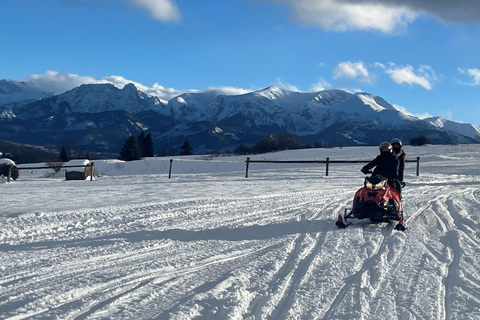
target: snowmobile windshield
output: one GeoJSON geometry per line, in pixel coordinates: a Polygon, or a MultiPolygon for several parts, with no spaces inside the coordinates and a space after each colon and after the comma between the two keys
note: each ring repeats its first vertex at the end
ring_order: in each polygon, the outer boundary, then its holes
{"type": "Polygon", "coordinates": [[[387,179],[379,175],[373,175],[369,177],[366,177],[365,180],[365,187],[371,190],[376,190],[383,189],[386,185],[387,179]]]}

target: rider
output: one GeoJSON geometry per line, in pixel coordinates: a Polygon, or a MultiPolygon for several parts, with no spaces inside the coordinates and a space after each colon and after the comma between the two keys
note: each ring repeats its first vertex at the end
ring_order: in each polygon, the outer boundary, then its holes
{"type": "Polygon", "coordinates": [[[379,147],[380,151],[380,155],[379,155],[360,170],[365,174],[370,173],[375,175],[378,174],[384,177],[388,178],[388,184],[393,187],[399,192],[401,192],[401,186],[399,182],[398,169],[399,171],[399,160],[393,153],[392,145],[388,142],[382,142],[379,147]],[[373,173],[369,170],[375,167],[373,173]]]}
{"type": "Polygon", "coordinates": [[[403,179],[404,177],[405,160],[406,154],[401,148],[402,148],[402,142],[399,138],[395,138],[391,140],[392,150],[393,148],[393,154],[397,157],[399,161],[399,165],[398,178],[401,184],[404,185],[403,179]]]}

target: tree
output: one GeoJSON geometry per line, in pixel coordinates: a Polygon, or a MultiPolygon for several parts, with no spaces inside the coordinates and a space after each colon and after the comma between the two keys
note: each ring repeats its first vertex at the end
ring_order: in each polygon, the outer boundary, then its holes
{"type": "Polygon", "coordinates": [[[275,139],[277,144],[278,151],[279,150],[291,150],[300,149],[304,147],[301,137],[295,134],[287,132],[278,133],[275,139]]]}
{"type": "Polygon", "coordinates": [[[410,141],[410,145],[416,146],[420,146],[424,145],[429,144],[431,143],[427,136],[419,136],[417,137],[413,137],[410,141]]]}
{"type": "Polygon", "coordinates": [[[63,162],[67,162],[73,157],[71,156],[76,157],[75,156],[72,151],[74,149],[73,147],[73,143],[67,140],[63,139],[61,139],[58,144],[59,159],[63,162]]]}
{"type": "Polygon", "coordinates": [[[233,152],[234,154],[245,155],[253,152],[252,147],[249,147],[245,145],[241,144],[236,147],[233,152]]]}
{"type": "Polygon", "coordinates": [[[137,140],[134,136],[130,135],[125,142],[125,143],[122,147],[119,153],[120,155],[119,159],[125,161],[140,160],[142,155],[142,151],[139,145],[138,144],[137,140]]]}
{"type": "Polygon", "coordinates": [[[145,134],[143,130],[142,130],[138,137],[137,138],[137,142],[142,151],[142,156],[145,156],[143,155],[144,153],[144,148],[145,138],[145,134]]]}
{"type": "Polygon", "coordinates": [[[193,150],[188,140],[189,139],[186,139],[181,148],[182,151],[179,153],[182,155],[191,155],[193,154],[193,150]]]}
{"type": "Polygon", "coordinates": [[[145,157],[154,157],[154,148],[152,139],[152,135],[150,133],[146,135],[143,142],[143,152],[142,156],[145,157]]]}
{"type": "Polygon", "coordinates": [[[257,153],[265,153],[275,151],[277,150],[277,145],[275,137],[272,135],[270,135],[257,142],[254,146],[254,152],[257,153]]]}
{"type": "Polygon", "coordinates": [[[65,146],[61,146],[60,152],[59,155],[61,161],[64,162],[68,162],[69,160],[68,154],[65,146]]]}

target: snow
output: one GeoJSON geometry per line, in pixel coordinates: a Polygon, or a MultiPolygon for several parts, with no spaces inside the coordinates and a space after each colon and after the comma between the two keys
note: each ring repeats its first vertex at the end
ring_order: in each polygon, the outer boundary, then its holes
{"type": "Polygon", "coordinates": [[[178,103],[185,104],[187,104],[185,100],[181,97],[177,97],[176,99],[178,103]]]}
{"type": "Polygon", "coordinates": [[[439,128],[443,128],[446,130],[450,130],[463,135],[476,139],[480,138],[480,129],[477,127],[467,123],[461,123],[448,120],[441,117],[434,117],[430,118],[423,119],[429,122],[433,125],[439,128]]]}
{"type": "MultiPolygon", "coordinates": [[[[245,178],[245,157],[218,157],[194,156],[173,158],[172,178],[168,179],[170,158],[152,158],[128,163],[115,160],[95,161],[96,181],[66,181],[61,177],[47,178],[45,170],[22,170],[18,181],[0,183],[2,202],[0,214],[0,318],[5,319],[461,319],[478,319],[480,315],[480,188],[479,145],[405,147],[408,160],[420,158],[420,176],[415,176],[415,163],[407,163],[403,196],[407,230],[400,233],[384,223],[372,224],[367,221],[356,221],[346,229],[336,229],[336,216],[349,206],[355,192],[363,183],[362,164],[332,164],[326,177],[324,165],[250,163],[249,178],[245,178]]],[[[372,159],[378,152],[377,147],[353,147],[338,149],[312,149],[251,156],[255,160],[362,160],[372,159]]]]}
{"type": "Polygon", "coordinates": [[[370,106],[371,109],[377,112],[379,112],[386,109],[386,108],[382,106],[375,101],[375,96],[367,94],[358,94],[359,99],[365,104],[365,105],[370,106]]]}
{"type": "Polygon", "coordinates": [[[0,158],[0,165],[11,165],[15,166],[16,165],[14,161],[10,159],[6,158],[0,158]]]}

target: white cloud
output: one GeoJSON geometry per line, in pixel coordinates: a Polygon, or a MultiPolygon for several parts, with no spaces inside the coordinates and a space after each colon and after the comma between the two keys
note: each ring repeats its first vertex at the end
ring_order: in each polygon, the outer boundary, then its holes
{"type": "Polygon", "coordinates": [[[141,91],[150,96],[156,96],[164,100],[169,100],[176,96],[186,92],[199,92],[199,90],[179,90],[172,88],[166,88],[156,83],[151,88],[140,83],[126,79],[120,76],[112,76],[100,78],[97,79],[89,76],[80,76],[75,74],[58,72],[56,71],[48,71],[41,75],[34,74],[26,78],[25,81],[33,85],[38,89],[45,92],[51,92],[55,94],[59,94],[84,84],[99,84],[106,83],[111,84],[121,89],[128,83],[132,83],[141,91]]]}
{"type": "Polygon", "coordinates": [[[96,83],[109,83],[107,80],[103,81],[99,79],[95,79],[91,77],[85,76],[80,76],[75,74],[58,72],[54,71],[47,71],[42,75],[34,74],[27,77],[25,81],[33,85],[38,89],[45,92],[50,92],[55,94],[59,94],[78,86],[83,84],[96,83]]]}
{"type": "Polygon", "coordinates": [[[313,25],[318,25],[325,29],[338,31],[359,30],[375,30],[387,33],[392,33],[399,29],[405,28],[409,22],[413,21],[419,14],[405,6],[395,5],[390,2],[388,6],[381,2],[369,1],[359,1],[331,0],[270,0],[276,2],[285,3],[289,5],[294,9],[296,20],[302,23],[313,25]]]}
{"type": "MultiPolygon", "coordinates": [[[[97,79],[89,76],[80,76],[75,74],[52,71],[48,71],[41,75],[34,74],[23,80],[42,91],[56,94],[60,94],[79,86],[83,84],[111,84],[120,89],[129,83],[133,83],[137,89],[150,96],[155,96],[163,100],[167,101],[175,97],[184,93],[194,93],[202,91],[196,89],[180,90],[172,88],[166,88],[156,83],[149,87],[134,81],[126,79],[123,77],[114,75],[97,79]]],[[[204,92],[214,92],[219,95],[237,95],[251,92],[254,90],[224,86],[226,87],[209,87],[204,92]]]]}
{"type": "Polygon", "coordinates": [[[393,1],[377,0],[340,0],[343,2],[353,4],[359,4],[363,3],[368,4],[384,5],[386,6],[407,8],[413,11],[430,15],[438,18],[446,22],[480,22],[480,6],[478,0],[454,0],[456,1],[448,0],[397,0],[393,1]]]}
{"type": "Polygon", "coordinates": [[[294,85],[288,84],[289,83],[285,83],[280,79],[282,78],[277,77],[276,81],[272,84],[275,86],[276,86],[289,90],[299,92],[301,91],[294,85]]]}
{"type": "Polygon", "coordinates": [[[476,86],[480,85],[480,69],[474,68],[465,70],[460,68],[458,69],[459,73],[463,74],[469,77],[469,80],[465,82],[463,81],[459,81],[459,83],[467,85],[476,86]]]}
{"type": "Polygon", "coordinates": [[[452,111],[448,109],[448,110],[443,113],[442,116],[444,119],[451,120],[453,119],[453,113],[452,111]]]}
{"type": "Polygon", "coordinates": [[[154,19],[160,20],[161,22],[178,21],[180,18],[180,12],[174,0],[127,0],[130,2],[143,9],[148,11],[154,19]]]}
{"type": "Polygon", "coordinates": [[[480,22],[480,6],[478,0],[398,0],[394,1],[376,0],[269,0],[270,2],[285,3],[293,8],[295,19],[301,23],[320,26],[325,29],[338,31],[357,30],[374,30],[386,33],[393,33],[403,29],[410,23],[420,16],[426,14],[447,22],[480,22]]]}
{"type": "Polygon", "coordinates": [[[375,75],[369,72],[367,68],[362,61],[353,63],[349,61],[345,61],[347,62],[342,62],[337,65],[333,71],[332,79],[340,79],[342,78],[350,80],[355,80],[360,82],[372,84],[375,79],[375,75]]]}
{"type": "Polygon", "coordinates": [[[308,91],[311,92],[317,92],[329,89],[333,86],[323,78],[319,78],[318,82],[314,84],[312,84],[308,91]]]}
{"type": "Polygon", "coordinates": [[[239,95],[249,93],[253,91],[254,90],[231,87],[227,87],[209,87],[204,91],[207,92],[214,92],[219,95],[239,95]]]}
{"type": "Polygon", "coordinates": [[[427,90],[431,90],[433,88],[433,84],[438,81],[438,77],[431,67],[427,66],[421,66],[416,70],[410,65],[400,67],[394,64],[390,64],[385,71],[391,78],[395,83],[399,84],[406,83],[412,85],[419,85],[427,90]]]}

